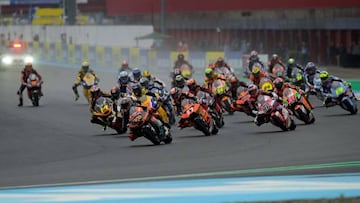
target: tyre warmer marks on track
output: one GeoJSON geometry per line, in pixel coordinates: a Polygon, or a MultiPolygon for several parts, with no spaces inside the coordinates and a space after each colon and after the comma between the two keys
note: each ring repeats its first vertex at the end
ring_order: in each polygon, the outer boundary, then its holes
{"type": "Polygon", "coordinates": [[[241,201],[273,201],[284,200],[307,199],[333,198],[346,197],[360,197],[360,173],[342,173],[340,174],[306,175],[286,176],[241,177],[237,178],[217,178],[203,179],[150,181],[127,183],[114,183],[72,186],[41,187],[29,188],[0,190],[0,202],[15,202],[19,203],[34,202],[126,202],[154,202],[158,203],[173,202],[177,203],[186,202],[204,202],[211,203],[241,201]]]}

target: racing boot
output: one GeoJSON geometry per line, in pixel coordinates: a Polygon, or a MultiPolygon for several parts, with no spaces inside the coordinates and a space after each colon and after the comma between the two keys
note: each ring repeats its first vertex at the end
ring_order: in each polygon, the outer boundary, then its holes
{"type": "Polygon", "coordinates": [[[165,130],[164,125],[160,125],[159,128],[159,137],[160,141],[166,140],[165,139],[165,130]]]}
{"type": "Polygon", "coordinates": [[[19,99],[19,105],[18,103],[19,108],[21,106],[23,106],[23,98],[21,96],[19,99]]]}

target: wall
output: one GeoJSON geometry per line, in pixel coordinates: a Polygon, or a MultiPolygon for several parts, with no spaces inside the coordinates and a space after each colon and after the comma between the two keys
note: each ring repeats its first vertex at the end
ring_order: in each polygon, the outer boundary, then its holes
{"type": "MultiPolygon", "coordinates": [[[[258,0],[245,1],[237,0],[181,0],[166,0],[166,7],[167,13],[185,12],[212,11],[219,11],[242,10],[262,10],[271,9],[269,10],[278,9],[297,9],[320,8],[333,8],[360,7],[360,1],[356,0],[315,0],[274,0],[270,1],[258,0]]],[[[128,0],[106,0],[107,14],[110,15],[141,14],[159,13],[161,6],[161,0],[144,0],[140,1],[128,0]]]]}
{"type": "Polygon", "coordinates": [[[40,42],[57,43],[62,42],[61,37],[62,33],[66,33],[66,40],[68,43],[71,37],[72,39],[72,44],[79,44],[98,45],[109,46],[132,47],[138,46],[144,48],[149,48],[152,44],[154,40],[142,40],[137,43],[134,37],[142,36],[150,33],[154,30],[152,26],[144,26],[138,25],[140,26],[0,26],[0,33],[4,33],[6,37],[8,33],[11,33],[11,38],[19,37],[22,33],[25,41],[32,41],[34,35],[38,34],[39,36],[40,42]]]}

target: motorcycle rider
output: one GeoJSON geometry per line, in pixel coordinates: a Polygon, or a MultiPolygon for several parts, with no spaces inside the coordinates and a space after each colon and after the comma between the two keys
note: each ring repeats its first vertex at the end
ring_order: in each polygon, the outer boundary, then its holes
{"type": "Polygon", "coordinates": [[[180,53],[177,55],[177,59],[174,63],[174,68],[173,66],[174,71],[176,69],[180,69],[181,66],[185,64],[190,67],[191,70],[193,70],[193,66],[186,60],[185,61],[185,57],[184,54],[180,53]]]}
{"type": "Polygon", "coordinates": [[[259,86],[261,79],[268,76],[266,72],[261,70],[260,65],[261,64],[255,64],[252,69],[249,79],[250,83],[252,83],[256,85],[257,86],[259,86]]]}
{"type": "Polygon", "coordinates": [[[141,74],[141,70],[138,68],[134,68],[132,71],[132,73],[130,77],[132,82],[135,83],[140,81],[138,80],[140,80],[142,76],[141,74]]]}
{"type": "Polygon", "coordinates": [[[128,61],[127,60],[123,60],[121,64],[121,66],[119,70],[119,74],[122,70],[123,71],[131,72],[132,70],[129,66],[128,61]]]}
{"type": "Polygon", "coordinates": [[[247,89],[248,85],[244,82],[239,80],[238,77],[234,76],[233,75],[230,79],[230,90],[229,90],[231,94],[232,100],[236,100],[238,95],[237,96],[237,91],[239,87],[246,87],[247,89]]]}
{"type": "Polygon", "coordinates": [[[124,71],[121,71],[119,74],[117,85],[119,87],[120,93],[120,94],[127,95],[131,95],[131,89],[129,85],[131,81],[130,76],[129,78],[128,72],[124,71]]]}
{"type": "Polygon", "coordinates": [[[175,80],[174,87],[177,87],[183,89],[185,86],[186,81],[185,80],[181,75],[177,75],[179,76],[176,76],[175,80]]]}
{"type": "MultiPolygon", "coordinates": [[[[323,105],[327,107],[332,105],[331,88],[332,83],[335,81],[341,82],[342,83],[347,86],[351,89],[351,84],[341,78],[337,77],[333,75],[328,75],[330,74],[326,71],[320,71],[320,78],[322,82],[322,87],[324,99],[323,101],[323,105]]],[[[353,92],[352,97],[356,98],[353,92]]]]}
{"type": "Polygon", "coordinates": [[[283,96],[283,92],[285,88],[290,88],[295,90],[300,93],[303,99],[303,101],[302,101],[305,106],[306,107],[310,110],[314,109],[314,107],[307,98],[304,91],[300,88],[297,86],[296,86],[284,81],[281,77],[277,77],[273,82],[274,86],[274,91],[281,99],[283,96]]]}
{"type": "MultiPolygon", "coordinates": [[[[186,84],[189,90],[186,92],[184,93],[191,97],[197,96],[200,91],[207,93],[210,97],[214,97],[214,96],[211,91],[211,90],[205,87],[203,87],[197,84],[194,78],[192,78],[188,80],[187,79],[186,84]]],[[[209,105],[209,109],[210,108],[214,109],[216,113],[218,116],[222,116],[222,110],[219,104],[215,102],[213,106],[209,105]]],[[[208,102],[207,100],[206,103],[208,102]]],[[[203,101],[202,103],[204,103],[203,101]]],[[[206,107],[205,109],[207,109],[206,107]]]]}
{"type": "Polygon", "coordinates": [[[314,94],[316,93],[314,92],[319,90],[315,90],[314,81],[315,75],[320,73],[320,72],[317,68],[313,62],[308,62],[306,65],[304,72],[305,88],[305,93],[307,93],[308,95],[309,92],[314,94]]]}
{"type": "Polygon", "coordinates": [[[253,50],[252,52],[251,50],[250,56],[248,62],[248,71],[251,72],[252,70],[252,68],[255,63],[259,63],[261,66],[261,70],[265,71],[263,70],[265,70],[265,66],[264,66],[263,62],[261,62],[259,58],[258,53],[257,51],[253,50]]]}
{"type": "Polygon", "coordinates": [[[203,86],[211,90],[212,88],[212,83],[216,80],[218,79],[226,81],[226,77],[221,74],[216,73],[213,68],[210,67],[214,67],[210,65],[209,67],[205,69],[205,77],[204,84],[203,86]]]}
{"type": "Polygon", "coordinates": [[[213,67],[216,69],[216,68],[220,68],[224,67],[228,69],[231,74],[233,74],[233,70],[228,63],[225,62],[223,57],[220,56],[220,58],[219,56],[215,62],[213,67]]]}
{"type": "MultiPolygon", "coordinates": [[[[278,96],[275,92],[272,92],[264,90],[259,89],[257,85],[253,84],[249,84],[248,89],[247,88],[246,93],[250,95],[250,99],[249,103],[250,107],[253,111],[257,111],[257,107],[256,106],[257,99],[259,95],[265,95],[269,96],[273,98],[277,101],[278,101],[279,97],[278,96]]],[[[276,106],[277,106],[281,103],[277,102],[276,106]]]]}
{"type": "MultiPolygon", "coordinates": [[[[142,88],[140,84],[136,84],[132,87],[133,93],[133,95],[132,95],[135,102],[139,105],[145,108],[148,108],[148,111],[150,111],[151,115],[150,121],[152,125],[157,126],[159,130],[159,138],[160,140],[164,140],[165,138],[165,132],[164,123],[160,120],[155,117],[156,113],[157,115],[157,110],[154,108],[150,108],[144,104],[149,98],[150,96],[144,94],[145,91],[144,88],[142,88]]],[[[130,140],[132,141],[136,139],[137,138],[135,134],[132,132],[130,132],[129,135],[130,140]]]]}
{"type": "MultiPolygon", "coordinates": [[[[21,84],[17,93],[19,96],[19,102],[18,106],[23,106],[23,99],[22,94],[24,90],[27,86],[27,80],[31,73],[35,74],[37,76],[41,84],[43,83],[41,75],[34,69],[32,63],[30,62],[26,62],[24,67],[22,71],[21,72],[21,76],[20,78],[21,84]]],[[[41,96],[43,96],[42,89],[41,91],[41,86],[39,87],[40,95],[41,96]]]]}
{"type": "Polygon", "coordinates": [[[151,72],[148,70],[144,70],[146,71],[143,71],[142,77],[146,77],[149,81],[149,83],[156,83],[162,86],[163,87],[165,87],[165,83],[159,79],[154,76],[152,76],[151,72]]]}
{"type": "Polygon", "coordinates": [[[268,64],[269,69],[270,70],[268,70],[270,74],[272,73],[274,66],[278,64],[279,65],[283,67],[284,69],[285,70],[286,70],[286,66],[284,64],[280,59],[280,58],[277,54],[273,54],[271,57],[271,60],[269,62],[269,66],[268,64]]]}
{"type": "Polygon", "coordinates": [[[75,95],[75,100],[76,102],[79,98],[79,94],[77,88],[80,84],[85,75],[89,72],[91,74],[95,77],[95,80],[99,82],[100,81],[98,77],[93,70],[89,68],[89,62],[85,60],[85,61],[82,62],[80,70],[79,70],[75,81],[73,86],[72,87],[73,91],[75,95]]]}
{"type": "Polygon", "coordinates": [[[304,72],[304,68],[302,66],[297,63],[295,63],[295,59],[293,57],[289,57],[287,66],[286,71],[287,76],[288,78],[292,78],[292,75],[291,74],[293,69],[296,68],[300,70],[302,71],[300,72],[304,72]]]}
{"type": "MultiPolygon", "coordinates": [[[[98,98],[103,97],[111,98],[112,97],[111,95],[100,90],[99,86],[97,85],[93,85],[90,90],[91,94],[90,111],[92,113],[96,112],[95,111],[95,105],[98,98]]],[[[89,122],[97,124],[104,126],[103,127],[104,132],[106,129],[106,124],[100,119],[96,116],[92,114],[91,121],[89,122]]]]}

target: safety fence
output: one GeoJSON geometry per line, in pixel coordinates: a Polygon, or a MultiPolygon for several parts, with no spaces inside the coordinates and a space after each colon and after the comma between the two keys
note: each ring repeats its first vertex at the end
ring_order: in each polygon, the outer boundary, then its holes
{"type": "MultiPolygon", "coordinates": [[[[42,43],[34,42],[28,44],[29,50],[33,55],[36,61],[72,65],[78,68],[82,60],[88,60],[92,67],[99,69],[117,70],[120,66],[121,61],[126,60],[129,62],[130,67],[137,67],[143,70],[147,69],[153,71],[161,73],[169,73],[172,69],[175,61],[179,52],[175,51],[157,51],[153,49],[129,48],[98,46],[90,46],[85,44],[81,45],[54,43],[42,43]]],[[[208,64],[213,62],[220,56],[225,58],[225,59],[240,77],[242,75],[244,64],[246,61],[247,55],[241,52],[229,51],[231,52],[214,52],[198,51],[196,52],[182,52],[187,60],[193,65],[196,73],[203,73],[203,71],[208,64]]],[[[267,55],[261,55],[261,60],[267,63],[267,55]]]]}

